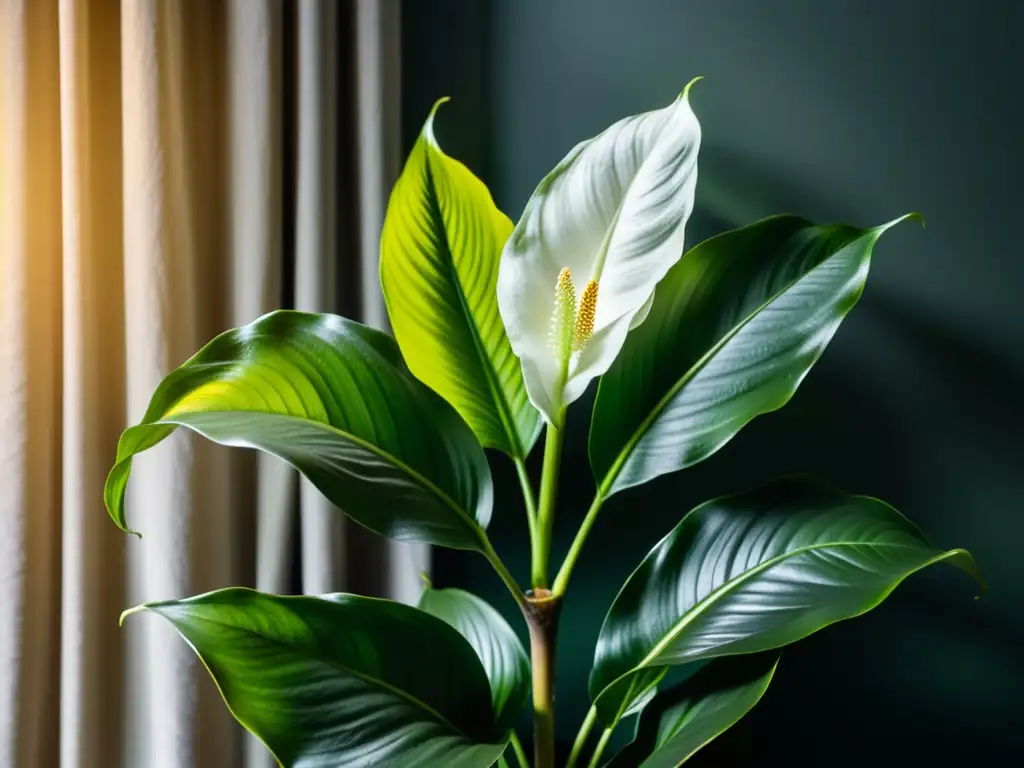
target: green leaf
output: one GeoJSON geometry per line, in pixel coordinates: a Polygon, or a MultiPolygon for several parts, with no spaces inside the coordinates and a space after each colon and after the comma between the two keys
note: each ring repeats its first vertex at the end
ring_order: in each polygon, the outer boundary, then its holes
{"type": "Polygon", "coordinates": [[[415,608],[389,601],[344,594],[315,597],[281,597],[235,587],[176,601],[149,603],[126,612],[151,611],[169,621],[191,646],[211,674],[234,717],[261,740],[284,766],[382,765],[483,767],[493,765],[506,746],[492,719],[487,679],[471,646],[447,624],[415,608]]]}
{"type": "Polygon", "coordinates": [[[656,696],[640,717],[636,738],[609,763],[609,768],[676,768],[707,744],[737,722],[758,703],[771,681],[779,659],[778,650],[716,660],[678,687],[656,696]]]}
{"type": "Polygon", "coordinates": [[[644,691],[664,668],[700,659],[763,651],[791,643],[837,621],[859,615],[878,605],[905,577],[930,564],[947,561],[981,581],[971,554],[959,549],[944,551],[931,546],[916,527],[886,503],[868,497],[848,495],[802,476],[781,479],[755,490],[709,501],[690,512],[648,555],[624,585],[607,614],[599,636],[590,681],[590,693],[604,722],[612,722],[644,691]]]}
{"type": "Polygon", "coordinates": [[[866,231],[843,225],[817,226],[795,216],[778,216],[711,238],[688,252],[659,284],[646,322],[631,332],[619,357],[600,383],[594,407],[589,446],[592,469],[605,496],[700,462],[720,448],[753,418],[784,406],[863,292],[873,246],[884,231],[902,219],[866,231]]]}
{"type": "Polygon", "coordinates": [[[455,411],[408,372],[393,339],[380,332],[336,316],[279,311],[219,336],[161,382],[140,425],[127,429],[120,439],[116,462],[107,479],[104,498],[112,520],[125,529],[124,495],[133,456],[165,439],[180,424],[222,444],[256,448],[279,457],[298,469],[331,501],[364,527],[399,540],[419,541],[463,549],[480,549],[492,506],[493,491],[488,466],[479,443],[455,411]]]}
{"type": "Polygon", "coordinates": [[[531,669],[529,660],[517,635],[501,615],[485,601],[470,593],[457,589],[433,589],[428,587],[421,596],[419,607],[449,624],[465,637],[477,654],[490,682],[494,715],[502,733],[513,727],[521,715],[530,692],[531,669]]]}
{"type": "Polygon", "coordinates": [[[496,287],[500,255],[514,225],[495,205],[485,185],[459,162],[443,154],[433,133],[434,116],[444,99],[435,104],[393,189],[382,233],[380,275],[391,324],[411,371],[455,407],[485,447],[498,448],[514,458],[525,459],[539,434],[540,418],[527,396],[519,360],[512,352],[498,309],[496,287]]]}

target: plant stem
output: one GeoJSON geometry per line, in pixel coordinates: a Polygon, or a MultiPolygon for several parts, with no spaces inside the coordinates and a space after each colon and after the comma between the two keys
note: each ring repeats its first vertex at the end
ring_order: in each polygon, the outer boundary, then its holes
{"type": "MultiPolygon", "coordinates": [[[[532,585],[535,590],[548,588],[548,567],[551,539],[558,488],[559,472],[564,434],[562,430],[549,423],[546,428],[545,449],[541,482],[539,510],[537,515],[536,534],[532,543],[532,585]]],[[[564,415],[558,422],[564,422],[564,415]]]]}
{"type": "Polygon", "coordinates": [[[596,720],[597,713],[595,707],[591,706],[582,725],[581,726],[576,737],[565,768],[574,768],[591,730],[596,720]]]}
{"type": "Polygon", "coordinates": [[[555,768],[554,698],[555,684],[555,650],[560,601],[552,595],[548,589],[533,590],[527,598],[527,606],[524,611],[530,633],[534,722],[534,746],[535,768],[555,768]]]}
{"type": "Polygon", "coordinates": [[[561,597],[565,594],[570,576],[588,535],[596,520],[605,498],[599,489],[573,541],[556,577],[552,591],[556,596],[561,597]]]}
{"type": "Polygon", "coordinates": [[[531,542],[535,539],[537,534],[536,530],[537,514],[536,503],[532,485],[523,459],[516,458],[514,461],[520,483],[528,520],[531,542]]]}
{"type": "Polygon", "coordinates": [[[511,734],[510,742],[519,764],[520,768],[530,768],[530,766],[523,747],[514,729],[511,734]]]}
{"type": "Polygon", "coordinates": [[[482,546],[482,552],[504,583],[521,609],[525,612],[527,608],[526,598],[515,580],[499,557],[486,534],[482,530],[479,535],[482,546]]]}
{"type": "Polygon", "coordinates": [[[601,756],[610,739],[615,726],[609,726],[603,731],[599,741],[591,758],[588,768],[597,768],[601,756]]]}

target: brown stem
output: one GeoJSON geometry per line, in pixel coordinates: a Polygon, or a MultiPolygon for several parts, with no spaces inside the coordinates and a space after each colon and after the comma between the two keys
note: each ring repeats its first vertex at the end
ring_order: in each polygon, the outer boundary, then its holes
{"type": "Polygon", "coordinates": [[[554,698],[555,694],[555,651],[558,622],[561,600],[546,589],[538,589],[527,593],[527,602],[524,613],[528,625],[531,644],[532,678],[534,717],[534,742],[535,768],[555,768],[554,698]]]}

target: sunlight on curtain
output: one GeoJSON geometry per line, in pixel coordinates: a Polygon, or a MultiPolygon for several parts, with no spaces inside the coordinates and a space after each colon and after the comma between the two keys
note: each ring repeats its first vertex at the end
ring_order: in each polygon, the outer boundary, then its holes
{"type": "MultiPolygon", "coordinates": [[[[347,6],[323,0],[284,4],[278,0],[0,0],[0,479],[0,766],[115,766],[189,768],[271,765],[265,750],[236,725],[186,645],[163,623],[141,620],[117,627],[120,610],[143,600],[184,596],[231,584],[252,584],[273,592],[293,589],[293,552],[298,543],[305,591],[342,590],[352,576],[343,517],[278,462],[178,435],[137,460],[128,498],[129,518],[145,539],[128,539],[110,523],[102,506],[102,487],[121,429],[141,415],[157,382],[217,333],[289,302],[301,308],[358,313],[374,326],[386,324],[375,282],[377,235],[398,162],[398,4],[366,0],[347,6]],[[343,202],[359,199],[358,214],[345,214],[343,202]],[[285,296],[287,271],[294,275],[294,294],[285,296]],[[341,293],[359,297],[356,308],[346,304],[341,293]],[[288,71],[296,96],[287,99],[288,71]]],[[[417,572],[426,565],[425,549],[381,545],[382,589],[401,599],[416,599],[417,572]]]]}

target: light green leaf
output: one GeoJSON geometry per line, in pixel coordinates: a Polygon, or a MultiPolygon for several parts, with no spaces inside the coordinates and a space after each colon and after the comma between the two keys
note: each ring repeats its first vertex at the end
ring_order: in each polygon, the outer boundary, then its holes
{"type": "Polygon", "coordinates": [[[163,441],[179,424],[221,444],[256,448],[282,458],[301,472],[330,500],[363,526],[394,539],[425,542],[461,549],[480,549],[491,511],[493,494],[488,465],[479,443],[455,411],[408,372],[393,339],[380,332],[336,316],[279,311],[219,336],[161,382],[140,425],[127,429],[119,441],[117,460],[106,481],[105,501],[112,520],[125,529],[124,495],[133,456],[163,441]]]}
{"type": "Polygon", "coordinates": [[[634,741],[617,754],[609,764],[609,768],[678,768],[700,749],[733,725],[757,704],[771,681],[779,659],[778,650],[761,653],[715,660],[679,686],[656,696],[641,715],[634,741]]]}
{"type": "Polygon", "coordinates": [[[462,164],[444,154],[434,137],[433,122],[441,101],[435,104],[392,192],[381,238],[380,276],[391,324],[410,371],[454,406],[485,447],[498,448],[514,458],[525,458],[538,436],[540,416],[528,400],[518,359],[513,354],[498,311],[496,285],[501,251],[513,227],[511,221],[495,206],[487,187],[462,164]]]}
{"type": "Polygon", "coordinates": [[[415,608],[389,601],[344,594],[315,597],[279,597],[236,587],[176,601],[149,603],[125,613],[143,610],[161,615],[184,637],[206,666],[234,717],[261,740],[284,766],[396,765],[429,768],[439,765],[478,768],[493,765],[506,745],[492,718],[487,678],[471,646],[447,624],[415,608]]]}
{"type": "Polygon", "coordinates": [[[521,715],[530,691],[531,668],[529,660],[517,635],[501,615],[483,599],[462,590],[426,588],[418,604],[421,609],[447,622],[466,638],[477,654],[490,682],[494,717],[503,733],[513,727],[521,715]]]}
{"type": "Polygon", "coordinates": [[[688,102],[689,85],[677,99],[665,108],[622,119],[595,137],[576,146],[538,185],[503,252],[497,286],[499,307],[513,350],[522,359],[524,378],[530,399],[551,423],[561,427],[563,409],[582,395],[589,382],[609,369],[630,330],[643,316],[655,287],[683,252],[685,226],[692,210],[697,176],[697,158],[701,137],[700,126],[688,102]],[[571,327],[551,328],[558,285],[560,318],[565,303],[579,309],[574,328],[587,331],[571,346],[552,343],[552,337],[575,336],[571,327]],[[596,302],[583,311],[587,284],[595,282],[596,302]],[[568,290],[569,278],[576,290],[568,290]]]}
{"type": "Polygon", "coordinates": [[[842,225],[818,226],[794,216],[776,216],[712,238],[690,250],[658,286],[648,319],[630,334],[619,358],[600,382],[593,414],[589,448],[592,467],[604,496],[698,463],[719,449],[755,416],[780,408],[788,401],[863,291],[873,246],[884,231],[902,219],[867,231],[842,225]]]}
{"type": "Polygon", "coordinates": [[[701,659],[763,651],[790,644],[836,621],[857,616],[876,606],[907,576],[933,563],[947,561],[981,581],[971,554],[959,549],[945,551],[931,546],[916,527],[887,504],[869,497],[848,495],[805,477],[780,479],[759,489],[710,501],[691,511],[647,556],[621,590],[607,614],[599,636],[589,688],[603,722],[612,722],[627,710],[663,668],[701,659]]]}

